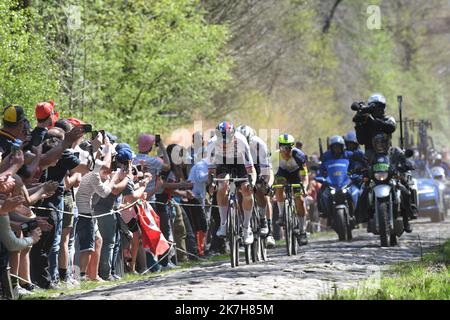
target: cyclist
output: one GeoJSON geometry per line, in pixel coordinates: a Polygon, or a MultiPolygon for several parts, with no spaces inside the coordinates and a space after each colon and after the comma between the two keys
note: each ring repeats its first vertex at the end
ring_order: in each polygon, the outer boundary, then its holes
{"type": "Polygon", "coordinates": [[[270,161],[270,156],[267,145],[260,137],[256,136],[256,132],[250,126],[244,125],[240,125],[237,129],[247,140],[250,147],[251,154],[254,161],[254,165],[257,175],[255,186],[255,195],[259,213],[262,220],[261,223],[261,228],[260,232],[262,236],[267,236],[266,239],[267,247],[270,248],[275,246],[275,241],[272,235],[271,229],[272,207],[268,193],[268,187],[273,184],[274,177],[270,161]]]}
{"type": "MultiPolygon", "coordinates": [[[[238,178],[246,178],[250,175],[252,181],[256,181],[256,171],[253,165],[253,159],[246,138],[240,133],[236,131],[234,125],[229,122],[226,121],[219,123],[215,131],[215,136],[210,139],[207,148],[207,155],[208,171],[210,175],[214,174],[219,178],[223,178],[230,174],[235,173],[238,178]]],[[[244,215],[243,230],[244,243],[247,245],[253,243],[253,234],[250,225],[253,207],[253,190],[248,182],[242,183],[235,183],[243,198],[242,203],[242,207],[244,215]]],[[[228,182],[221,182],[218,184],[217,197],[217,203],[219,207],[221,225],[216,233],[218,237],[226,237],[226,224],[228,208],[228,182]]]]}
{"type": "MultiPolygon", "coordinates": [[[[307,156],[299,149],[294,147],[295,141],[293,136],[288,134],[281,134],[278,138],[278,143],[280,151],[279,164],[279,168],[275,176],[275,180],[276,184],[301,184],[304,186],[308,186],[308,171],[306,166],[307,156]]],[[[308,241],[306,233],[306,210],[303,192],[300,188],[294,188],[294,192],[295,202],[299,219],[299,225],[293,228],[298,235],[298,241],[299,245],[306,245],[308,241]]],[[[284,222],[284,215],[285,197],[283,189],[277,189],[276,192],[277,203],[280,214],[277,223],[281,226],[284,222]]]]}

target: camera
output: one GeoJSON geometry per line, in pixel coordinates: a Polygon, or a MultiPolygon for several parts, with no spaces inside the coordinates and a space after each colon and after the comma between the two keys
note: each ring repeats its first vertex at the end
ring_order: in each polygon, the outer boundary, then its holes
{"type": "Polygon", "coordinates": [[[22,224],[21,227],[21,229],[24,234],[24,235],[28,235],[31,231],[35,230],[38,226],[38,221],[36,220],[31,220],[27,222],[22,224]]]}
{"type": "Polygon", "coordinates": [[[361,102],[353,102],[351,106],[351,110],[356,111],[359,113],[370,113],[372,108],[366,106],[364,102],[360,101],[361,102]]]}
{"type": "Polygon", "coordinates": [[[93,147],[91,143],[92,142],[85,140],[87,141],[82,142],[79,146],[81,150],[87,151],[91,154],[93,154],[93,147]]]}

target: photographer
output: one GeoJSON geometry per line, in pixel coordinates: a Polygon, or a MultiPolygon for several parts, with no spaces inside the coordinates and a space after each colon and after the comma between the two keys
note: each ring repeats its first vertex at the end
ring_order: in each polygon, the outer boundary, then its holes
{"type": "Polygon", "coordinates": [[[160,139],[157,140],[155,136],[148,134],[141,134],[138,139],[138,148],[139,152],[136,156],[133,161],[133,165],[140,166],[144,173],[148,172],[152,174],[152,179],[148,185],[146,190],[147,196],[147,200],[151,201],[155,201],[156,183],[159,178],[161,172],[169,172],[171,168],[169,157],[165,146],[162,140],[160,139]],[[163,157],[153,157],[149,155],[153,148],[154,144],[158,149],[158,153],[163,157]]]}
{"type": "Polygon", "coordinates": [[[358,143],[365,146],[365,154],[369,161],[370,164],[375,156],[374,148],[372,144],[372,141],[375,136],[380,133],[387,133],[391,139],[393,133],[396,129],[396,123],[394,118],[385,114],[386,104],[386,98],[377,92],[369,97],[366,108],[363,104],[363,102],[356,102],[352,104],[352,109],[359,112],[354,116],[353,121],[355,125],[356,134],[358,143]]]}

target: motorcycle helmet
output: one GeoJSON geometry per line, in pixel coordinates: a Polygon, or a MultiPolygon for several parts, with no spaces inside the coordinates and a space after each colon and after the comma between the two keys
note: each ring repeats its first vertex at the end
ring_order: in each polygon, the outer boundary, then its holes
{"type": "Polygon", "coordinates": [[[380,116],[384,114],[386,106],[386,98],[382,95],[379,93],[373,93],[368,99],[368,107],[373,108],[374,112],[372,113],[376,116],[378,115],[380,116]]]}
{"type": "Polygon", "coordinates": [[[357,149],[359,145],[356,135],[357,134],[353,131],[349,131],[344,137],[344,139],[346,146],[346,148],[351,151],[353,151],[357,149]]]}
{"type": "Polygon", "coordinates": [[[336,153],[333,146],[338,145],[341,147],[340,152],[338,153],[342,153],[345,149],[345,142],[342,136],[337,135],[333,135],[335,136],[330,137],[329,141],[329,145],[330,151],[331,149],[333,153],[336,153]]]}
{"type": "Polygon", "coordinates": [[[445,172],[444,168],[440,167],[433,167],[431,170],[432,177],[436,180],[445,180],[445,172]]]}
{"type": "Polygon", "coordinates": [[[248,143],[250,144],[253,137],[256,135],[254,129],[249,126],[245,125],[240,125],[236,130],[236,131],[242,133],[240,134],[244,135],[247,140],[248,143]]]}
{"type": "Polygon", "coordinates": [[[235,133],[235,128],[233,124],[227,121],[222,121],[224,122],[219,123],[217,127],[216,128],[215,133],[218,139],[223,142],[228,144],[229,143],[233,140],[235,133]]]}
{"type": "Polygon", "coordinates": [[[390,140],[389,136],[385,133],[379,133],[374,136],[372,140],[372,145],[374,149],[375,152],[379,154],[387,154],[389,150],[390,144],[390,140]]]}

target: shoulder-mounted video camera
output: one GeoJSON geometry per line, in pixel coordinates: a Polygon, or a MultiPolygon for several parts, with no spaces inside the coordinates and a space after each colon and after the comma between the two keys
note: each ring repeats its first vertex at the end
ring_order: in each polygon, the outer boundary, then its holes
{"type": "Polygon", "coordinates": [[[366,106],[364,102],[360,101],[361,102],[353,102],[351,106],[351,110],[355,111],[361,114],[364,114],[371,113],[371,112],[373,108],[369,106],[366,106]]]}

